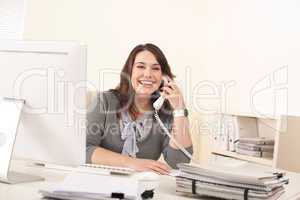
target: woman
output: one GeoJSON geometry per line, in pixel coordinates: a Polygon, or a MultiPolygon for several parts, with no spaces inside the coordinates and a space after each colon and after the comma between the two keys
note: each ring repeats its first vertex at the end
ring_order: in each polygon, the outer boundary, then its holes
{"type": "Polygon", "coordinates": [[[133,168],[138,171],[144,171],[151,170],[161,174],[168,174],[171,167],[176,169],[176,164],[182,162],[189,162],[189,160],[174,144],[163,131],[153,116],[154,110],[152,104],[158,98],[158,94],[163,95],[166,99],[162,107],[159,112],[159,116],[176,140],[180,143],[192,154],[192,142],[189,134],[187,114],[185,107],[183,97],[179,89],[173,80],[174,76],[164,55],[158,47],[152,44],[137,45],[131,52],[122,70],[120,78],[120,83],[116,89],[101,93],[97,97],[90,107],[87,117],[88,121],[87,134],[87,147],[86,149],[87,163],[92,163],[133,168]],[[157,161],[163,152],[164,158],[169,165],[157,161]]]}

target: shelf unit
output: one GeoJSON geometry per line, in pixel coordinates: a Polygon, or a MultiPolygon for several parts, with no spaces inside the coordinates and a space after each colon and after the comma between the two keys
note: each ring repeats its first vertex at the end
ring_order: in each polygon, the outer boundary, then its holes
{"type": "Polygon", "coordinates": [[[273,159],[271,158],[263,158],[251,156],[243,155],[239,154],[235,152],[219,150],[216,149],[212,151],[213,154],[218,155],[225,156],[238,159],[241,160],[252,162],[260,164],[269,166],[273,166],[273,159]]]}
{"type": "MultiPolygon", "coordinates": [[[[232,151],[219,149],[215,147],[211,147],[211,154],[213,155],[224,156],[265,165],[283,169],[296,172],[300,172],[300,161],[299,157],[300,153],[300,146],[298,143],[300,140],[300,117],[292,116],[281,116],[277,118],[260,117],[251,115],[243,114],[240,115],[236,114],[225,114],[227,115],[231,115],[243,118],[251,117],[252,118],[256,118],[257,122],[258,132],[258,136],[262,137],[273,138],[275,143],[274,146],[273,158],[264,158],[245,155],[242,155],[232,151]]],[[[212,144],[212,141],[209,142],[212,144]]]]}

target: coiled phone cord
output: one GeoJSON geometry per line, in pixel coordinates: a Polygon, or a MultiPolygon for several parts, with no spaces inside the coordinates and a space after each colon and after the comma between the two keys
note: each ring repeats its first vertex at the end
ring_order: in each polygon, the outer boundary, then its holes
{"type": "Polygon", "coordinates": [[[159,118],[157,110],[155,110],[154,115],[155,118],[158,122],[160,126],[168,136],[173,143],[190,159],[192,163],[198,163],[198,161],[194,159],[190,153],[178,142],[177,141],[168,130],[164,125],[160,118],[159,118]]]}

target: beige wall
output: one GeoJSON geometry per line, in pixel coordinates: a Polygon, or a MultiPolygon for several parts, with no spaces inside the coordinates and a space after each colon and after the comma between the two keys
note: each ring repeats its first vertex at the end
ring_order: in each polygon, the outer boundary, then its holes
{"type": "Polygon", "coordinates": [[[201,71],[205,46],[206,30],[203,19],[206,11],[205,7],[197,1],[181,1],[177,0],[163,1],[158,0],[150,1],[131,0],[127,1],[109,0],[102,1],[96,0],[48,0],[44,1],[36,0],[27,0],[27,11],[25,21],[25,39],[58,40],[79,40],[88,45],[88,79],[100,89],[108,89],[116,86],[119,76],[119,72],[123,65],[131,49],[139,43],[152,42],[158,45],[165,53],[177,77],[177,80],[183,87],[186,82],[185,80],[186,66],[192,66],[192,76],[191,81],[196,82],[201,71]],[[117,74],[105,73],[105,84],[99,83],[100,76],[100,72],[107,69],[118,72],[117,74]]]}
{"type": "Polygon", "coordinates": [[[156,0],[152,1],[138,0],[119,1],[115,0],[27,0],[26,7],[24,39],[57,40],[78,40],[88,45],[88,78],[98,89],[106,89],[114,87],[118,80],[118,74],[130,50],[137,44],[147,42],[153,42],[162,48],[170,62],[184,93],[188,106],[203,112],[207,110],[237,112],[276,113],[286,112],[286,92],[280,89],[286,89],[288,79],[289,95],[289,113],[299,115],[300,111],[297,85],[299,85],[297,68],[300,64],[298,57],[300,50],[300,26],[298,22],[300,2],[295,0],[280,1],[266,0],[239,1],[231,0],[156,0]],[[284,68],[279,73],[275,71],[284,66],[288,66],[288,72],[284,68]],[[276,76],[282,84],[278,84],[274,81],[276,76]],[[199,93],[207,95],[201,95],[198,102],[196,98],[199,93]],[[255,97],[251,106],[251,96],[255,97]],[[260,88],[265,91],[256,93],[260,88]],[[234,81],[234,85],[230,86],[230,81],[234,81]]]}
{"type": "Polygon", "coordinates": [[[113,87],[117,84],[119,72],[130,50],[139,43],[152,42],[161,47],[165,53],[176,75],[189,107],[196,111],[204,112],[219,111],[235,113],[250,113],[256,115],[268,113],[275,114],[286,113],[288,103],[289,114],[300,115],[300,96],[298,91],[299,79],[300,31],[299,18],[300,2],[296,0],[279,1],[271,0],[253,0],[249,1],[227,0],[155,0],[151,1],[141,0],[42,0],[27,0],[24,39],[57,40],[78,40],[88,45],[88,80],[99,89],[108,89],[113,87]],[[104,78],[100,77],[106,69],[104,78]]]}
{"type": "Polygon", "coordinates": [[[0,3],[0,39],[15,39],[19,40],[23,38],[24,17],[24,4],[25,0],[1,0],[0,3]]]}

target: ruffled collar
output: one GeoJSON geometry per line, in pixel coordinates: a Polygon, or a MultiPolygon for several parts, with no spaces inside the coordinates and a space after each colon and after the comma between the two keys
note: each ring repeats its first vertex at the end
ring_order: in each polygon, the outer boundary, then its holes
{"type": "Polygon", "coordinates": [[[123,144],[122,154],[127,155],[134,157],[136,157],[136,155],[139,151],[139,149],[137,145],[137,143],[145,140],[149,135],[151,131],[153,123],[153,111],[149,111],[145,113],[134,121],[131,117],[128,111],[124,111],[122,112],[121,113],[120,123],[121,133],[121,139],[124,140],[124,146],[123,144]]]}

